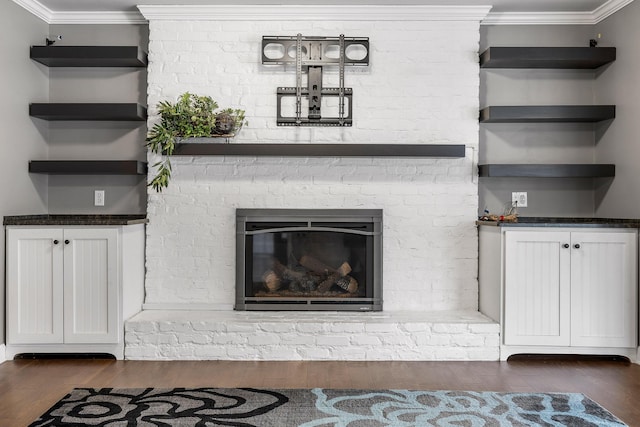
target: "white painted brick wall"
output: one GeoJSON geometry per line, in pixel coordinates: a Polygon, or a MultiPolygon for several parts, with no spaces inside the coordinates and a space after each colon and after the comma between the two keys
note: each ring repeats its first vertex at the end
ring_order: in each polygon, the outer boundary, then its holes
{"type": "Polygon", "coordinates": [[[209,359],[240,360],[499,360],[499,325],[477,312],[449,312],[427,313],[414,312],[358,313],[326,313],[298,312],[290,313],[175,311],[147,310],[126,322],[125,358],[142,360],[209,359]],[[148,333],[151,324],[154,334],[148,333]]]}
{"type": "MultiPolygon", "coordinates": [[[[155,107],[160,100],[173,99],[185,91],[213,96],[221,106],[246,109],[248,123],[232,143],[249,142],[467,144],[465,159],[438,159],[173,157],[174,175],[169,188],[159,195],[151,191],[148,201],[146,304],[218,304],[230,308],[234,302],[235,260],[235,208],[379,208],[384,210],[384,310],[477,310],[477,240],[474,222],[477,211],[477,184],[474,180],[474,154],[478,144],[478,104],[479,78],[478,61],[479,23],[473,22],[282,22],[150,21],[148,100],[153,124],[155,107]],[[286,128],[276,126],[276,87],[295,85],[295,69],[260,64],[262,35],[294,35],[299,32],[305,35],[338,35],[370,37],[370,67],[346,70],[346,86],[354,88],[354,126],[350,128],[286,128]]],[[[337,71],[325,69],[325,85],[337,86],[337,71]]]]}

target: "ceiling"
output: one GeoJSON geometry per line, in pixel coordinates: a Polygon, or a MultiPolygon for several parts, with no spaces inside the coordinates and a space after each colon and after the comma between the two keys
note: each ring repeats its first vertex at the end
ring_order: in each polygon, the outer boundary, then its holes
{"type": "Polygon", "coordinates": [[[525,23],[594,24],[605,18],[634,0],[12,0],[49,23],[78,23],[81,15],[84,22],[106,23],[106,17],[118,24],[117,20],[145,22],[139,12],[136,5],[194,5],[198,6],[215,5],[324,5],[414,5],[469,6],[492,5],[489,22],[493,16],[494,23],[525,23]]]}

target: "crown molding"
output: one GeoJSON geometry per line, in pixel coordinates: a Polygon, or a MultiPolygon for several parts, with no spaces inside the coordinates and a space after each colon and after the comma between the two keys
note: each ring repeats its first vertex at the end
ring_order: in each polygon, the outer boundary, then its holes
{"type": "Polygon", "coordinates": [[[69,11],[55,12],[43,5],[37,0],[12,0],[17,4],[45,22],[50,25],[57,24],[146,24],[147,20],[138,12],[98,11],[81,11],[83,12],[69,11]]]}
{"type": "Polygon", "coordinates": [[[399,5],[392,6],[386,5],[208,5],[204,6],[188,5],[139,5],[138,8],[144,17],[150,21],[155,20],[169,20],[173,21],[188,20],[255,21],[403,21],[480,21],[485,18],[492,6],[422,6],[399,5]]]}
{"type": "Polygon", "coordinates": [[[527,12],[520,13],[512,12],[506,12],[500,13],[490,13],[481,23],[483,25],[591,25],[595,24],[593,16],[593,12],[539,12],[535,13],[527,12]]]}
{"type": "Polygon", "coordinates": [[[595,20],[594,24],[598,23],[610,16],[616,12],[634,1],[635,0],[610,0],[598,8],[593,11],[594,18],[595,20]]]}
{"type": "Polygon", "coordinates": [[[16,4],[22,7],[26,10],[45,22],[49,24],[53,13],[51,10],[44,6],[36,0],[13,0],[16,4]]]}
{"type": "Polygon", "coordinates": [[[332,6],[235,5],[199,6],[179,5],[165,6],[138,6],[139,12],[92,11],[70,12],[55,12],[43,5],[37,0],[12,0],[17,4],[49,24],[146,24],[148,20],[256,20],[260,21],[285,20],[316,21],[320,20],[343,21],[358,21],[362,20],[385,21],[397,20],[418,21],[481,21],[481,25],[595,25],[634,1],[632,0],[610,0],[591,12],[548,12],[532,13],[489,12],[491,6],[374,6],[370,5],[332,6]]]}
{"type": "Polygon", "coordinates": [[[482,25],[595,25],[634,1],[632,0],[610,0],[591,12],[541,12],[537,13],[529,12],[524,13],[506,12],[502,13],[496,12],[491,13],[483,20],[482,25]]]}
{"type": "Polygon", "coordinates": [[[138,12],[125,12],[111,11],[89,12],[54,12],[48,24],[146,24],[149,22],[138,12]]]}

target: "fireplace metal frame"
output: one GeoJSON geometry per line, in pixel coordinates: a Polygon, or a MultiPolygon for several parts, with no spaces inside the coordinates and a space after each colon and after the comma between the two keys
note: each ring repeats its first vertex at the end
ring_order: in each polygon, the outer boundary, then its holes
{"type": "Polygon", "coordinates": [[[249,311],[382,311],[382,209],[236,209],[236,297],[235,310],[249,311]],[[246,224],[252,222],[307,222],[307,227],[292,227],[291,230],[321,231],[336,231],[329,227],[314,227],[313,223],[321,223],[368,222],[373,224],[373,231],[365,233],[373,237],[373,277],[372,296],[367,298],[346,298],[341,299],[298,297],[293,298],[249,297],[245,296],[245,273],[246,269],[245,242],[246,235],[254,233],[246,230],[246,224]]]}

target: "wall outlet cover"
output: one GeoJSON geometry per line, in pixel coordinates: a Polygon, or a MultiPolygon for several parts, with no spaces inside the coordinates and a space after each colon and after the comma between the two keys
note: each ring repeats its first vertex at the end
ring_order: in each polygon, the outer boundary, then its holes
{"type": "Polygon", "coordinates": [[[94,193],[94,206],[104,206],[105,204],[105,191],[103,190],[95,190],[94,193]]]}
{"type": "Polygon", "coordinates": [[[527,192],[512,192],[512,206],[517,207],[527,207],[528,205],[528,201],[527,192]]]}

